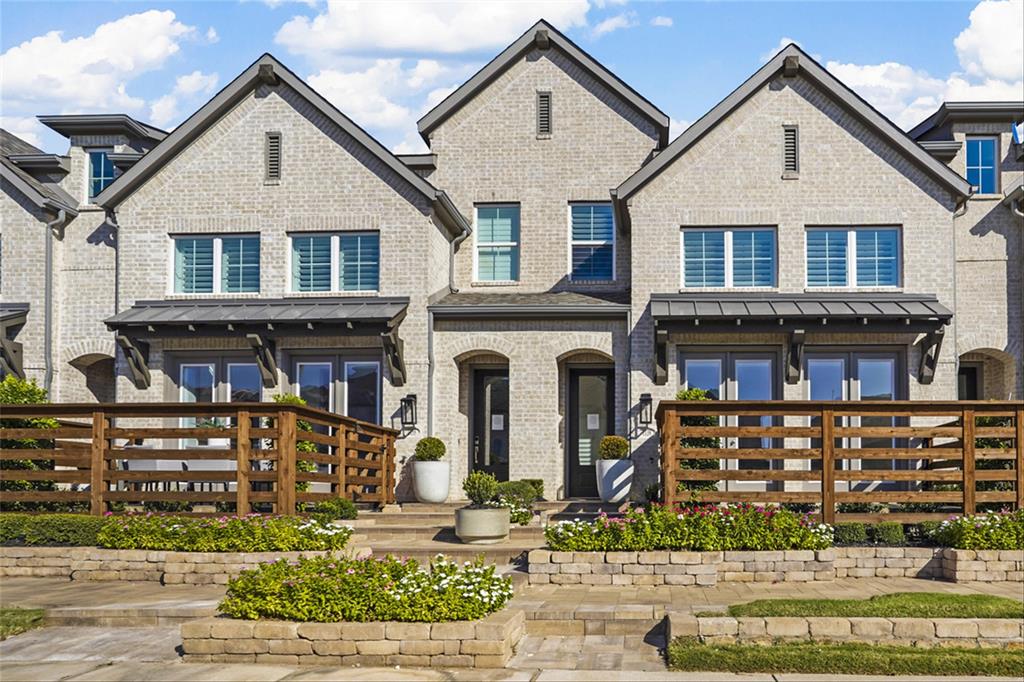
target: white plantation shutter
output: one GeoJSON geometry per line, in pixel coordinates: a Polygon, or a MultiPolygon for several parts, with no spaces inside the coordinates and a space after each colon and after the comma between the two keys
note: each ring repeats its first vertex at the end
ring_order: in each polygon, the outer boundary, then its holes
{"type": "Polygon", "coordinates": [[[250,293],[259,291],[260,277],[260,263],[259,238],[255,236],[222,238],[221,269],[221,283],[222,291],[228,293],[250,293]]]}
{"type": "Polygon", "coordinates": [[[292,235],[292,290],[300,292],[331,291],[331,235],[292,235]]]}
{"type": "Polygon", "coordinates": [[[214,238],[193,238],[183,237],[174,239],[174,292],[179,293],[213,293],[214,273],[214,238]]]}

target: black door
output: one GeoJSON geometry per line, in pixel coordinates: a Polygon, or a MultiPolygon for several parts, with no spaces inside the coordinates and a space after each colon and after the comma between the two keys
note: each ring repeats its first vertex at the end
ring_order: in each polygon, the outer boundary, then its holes
{"type": "Polygon", "coordinates": [[[509,374],[507,369],[478,369],[473,372],[473,413],[471,447],[471,470],[489,472],[500,481],[508,481],[509,474],[509,374]]]}
{"type": "Polygon", "coordinates": [[[598,497],[595,464],[601,439],[614,431],[614,369],[569,368],[569,405],[568,418],[569,428],[568,451],[569,458],[568,477],[568,493],[570,497],[598,497]]]}

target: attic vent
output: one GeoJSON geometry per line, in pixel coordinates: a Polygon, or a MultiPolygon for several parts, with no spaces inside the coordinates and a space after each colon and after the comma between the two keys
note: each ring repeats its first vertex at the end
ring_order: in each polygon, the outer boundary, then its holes
{"type": "Polygon", "coordinates": [[[266,163],[266,181],[276,181],[281,179],[281,150],[282,138],[280,132],[266,132],[266,139],[265,151],[266,163]]]}
{"type": "Polygon", "coordinates": [[[797,126],[784,126],[783,170],[784,175],[795,176],[799,171],[799,147],[798,130],[797,126]]]}
{"type": "Polygon", "coordinates": [[[550,136],[552,133],[552,92],[537,92],[537,136],[550,136]]]}

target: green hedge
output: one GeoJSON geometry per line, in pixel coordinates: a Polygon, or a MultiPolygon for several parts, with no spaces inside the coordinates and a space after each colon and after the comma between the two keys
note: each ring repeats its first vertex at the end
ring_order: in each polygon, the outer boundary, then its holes
{"type": "Polygon", "coordinates": [[[219,610],[228,616],[245,619],[280,619],[305,622],[374,621],[436,622],[479,619],[502,608],[512,596],[512,584],[509,578],[496,575],[494,566],[484,566],[481,559],[461,566],[440,556],[424,567],[414,560],[401,561],[392,557],[359,559],[324,556],[304,559],[292,563],[282,560],[243,571],[240,576],[229,581],[226,598],[219,604],[219,610]]]}
{"type": "Polygon", "coordinates": [[[642,508],[632,508],[622,518],[612,518],[602,514],[595,522],[567,521],[548,526],[545,531],[548,547],[561,551],[639,551],[664,549],[705,551],[752,550],[825,549],[833,544],[833,529],[827,525],[814,523],[806,516],[782,509],[757,507],[752,505],[700,506],[675,508],[655,504],[647,512],[642,508]]]}
{"type": "Polygon", "coordinates": [[[107,518],[95,516],[71,514],[41,514],[37,515],[14,513],[2,513],[0,517],[0,545],[73,546],[96,546],[98,542],[98,534],[107,522],[107,518]]]}
{"type": "Polygon", "coordinates": [[[942,546],[960,549],[987,550],[1001,550],[1024,549],[1024,509],[1013,512],[1003,512],[956,517],[941,523],[933,535],[933,539],[942,546]]]}

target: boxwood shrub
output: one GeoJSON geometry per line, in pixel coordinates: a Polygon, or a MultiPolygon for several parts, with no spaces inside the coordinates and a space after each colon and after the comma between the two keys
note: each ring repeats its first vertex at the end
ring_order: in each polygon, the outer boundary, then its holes
{"type": "Polygon", "coordinates": [[[831,526],[812,522],[808,516],[773,507],[761,507],[743,504],[722,506],[709,505],[672,508],[656,504],[648,509],[632,508],[621,518],[612,518],[602,514],[595,522],[575,520],[550,525],[544,530],[550,549],[562,551],[677,550],[713,551],[738,550],[825,549],[833,544],[833,530],[831,526]]]}
{"type": "Polygon", "coordinates": [[[0,517],[0,545],[57,546],[96,546],[98,533],[107,522],[105,517],[74,514],[38,514],[2,513],[0,517]]]}
{"type": "Polygon", "coordinates": [[[869,534],[873,543],[877,545],[894,546],[902,546],[906,544],[906,537],[904,532],[904,528],[902,523],[890,521],[885,521],[874,524],[869,527],[869,534]]]}
{"type": "Polygon", "coordinates": [[[856,522],[843,522],[835,524],[834,531],[834,541],[837,546],[849,546],[862,545],[867,543],[868,539],[867,527],[864,523],[856,522]]]}
{"type": "Polygon", "coordinates": [[[1013,512],[1006,511],[993,513],[954,517],[940,524],[933,537],[939,545],[952,548],[982,550],[1001,550],[1024,549],[1024,509],[1013,512]]]}
{"type": "Polygon", "coordinates": [[[315,518],[306,519],[295,517],[251,514],[246,516],[225,516],[217,518],[194,518],[141,514],[110,517],[98,534],[98,544],[103,548],[214,552],[309,551],[342,549],[353,532],[350,527],[332,525],[315,518]]]}
{"type": "Polygon", "coordinates": [[[294,562],[281,560],[244,571],[228,583],[226,598],[219,605],[219,610],[228,616],[244,619],[277,619],[320,622],[352,621],[357,622],[381,621],[436,622],[479,619],[502,608],[512,595],[512,584],[509,578],[496,575],[494,566],[484,566],[482,559],[460,566],[440,555],[425,568],[412,559],[403,561],[392,557],[359,559],[326,556],[300,559],[294,562]]]}

